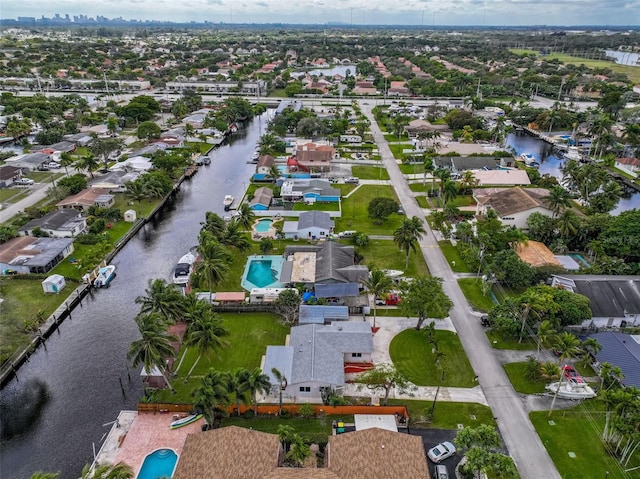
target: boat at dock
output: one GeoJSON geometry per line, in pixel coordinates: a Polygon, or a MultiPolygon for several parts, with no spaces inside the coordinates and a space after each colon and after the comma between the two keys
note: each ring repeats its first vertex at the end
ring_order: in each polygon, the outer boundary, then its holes
{"type": "Polygon", "coordinates": [[[259,151],[257,150],[255,150],[252,155],[251,158],[251,162],[256,163],[258,162],[260,155],[259,151]]]}
{"type": "Polygon", "coordinates": [[[526,166],[530,168],[537,168],[541,165],[536,161],[534,156],[528,153],[523,153],[519,156],[519,160],[524,162],[525,166],[526,166]]]}
{"type": "Polygon", "coordinates": [[[570,146],[567,151],[563,153],[563,157],[568,160],[582,161],[583,160],[583,156],[577,146],[570,146]]]}
{"type": "Polygon", "coordinates": [[[224,210],[227,211],[230,209],[233,203],[234,199],[234,197],[230,195],[225,195],[223,202],[224,210]]]}
{"type": "Polygon", "coordinates": [[[204,416],[201,414],[193,414],[195,415],[191,415],[172,421],[170,425],[170,429],[176,429],[185,426],[194,422],[198,420],[204,416]]]}
{"type": "Polygon", "coordinates": [[[192,272],[193,266],[196,260],[196,256],[193,252],[189,252],[180,258],[174,270],[173,277],[173,284],[185,285],[188,283],[190,276],[192,272]]]}
{"type": "Polygon", "coordinates": [[[209,165],[211,164],[211,158],[208,156],[203,156],[203,164],[208,166],[209,165]]]}
{"type": "Polygon", "coordinates": [[[112,281],[116,274],[115,272],[116,268],[115,265],[108,265],[99,269],[97,277],[93,281],[93,287],[98,288],[109,287],[110,282],[112,281]]]}

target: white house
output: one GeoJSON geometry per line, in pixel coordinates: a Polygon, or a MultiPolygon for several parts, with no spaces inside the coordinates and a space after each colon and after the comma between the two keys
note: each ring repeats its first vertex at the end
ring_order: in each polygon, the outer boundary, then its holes
{"type": "Polygon", "coordinates": [[[64,209],[62,210],[55,210],[47,214],[40,218],[33,219],[26,224],[19,228],[19,233],[24,236],[29,236],[33,235],[33,229],[38,228],[51,237],[61,238],[66,237],[74,237],[85,232],[87,227],[86,219],[75,209],[64,209]]]}
{"type": "Polygon", "coordinates": [[[271,169],[275,162],[275,158],[270,155],[261,155],[258,160],[256,168],[256,174],[263,174],[267,175],[270,173],[271,169]]]}
{"type": "Polygon", "coordinates": [[[477,203],[476,211],[476,215],[485,215],[489,209],[493,209],[496,213],[501,221],[506,226],[512,226],[521,229],[528,229],[527,220],[532,213],[537,212],[543,215],[551,217],[553,213],[546,205],[544,198],[548,195],[548,190],[541,188],[529,188],[525,189],[518,187],[511,188],[491,188],[473,189],[473,196],[477,203]]]}
{"type": "Polygon", "coordinates": [[[640,159],[636,158],[617,158],[615,161],[615,167],[627,173],[632,176],[637,177],[640,173],[640,159]]]}
{"type": "Polygon", "coordinates": [[[298,221],[285,221],[283,227],[283,232],[286,238],[303,238],[313,239],[326,238],[333,232],[334,226],[334,222],[330,217],[329,213],[318,211],[307,211],[300,214],[298,221]]]}
{"type": "Polygon", "coordinates": [[[3,272],[9,270],[24,274],[29,273],[47,273],[54,267],[73,252],[73,240],[69,238],[36,238],[28,236],[25,237],[21,236],[10,240],[0,245],[0,271],[3,272]]]}

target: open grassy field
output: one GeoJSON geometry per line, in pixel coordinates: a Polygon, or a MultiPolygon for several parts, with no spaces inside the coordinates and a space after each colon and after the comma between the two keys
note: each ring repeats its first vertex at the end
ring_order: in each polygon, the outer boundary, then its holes
{"type": "MultiPolygon", "coordinates": [[[[198,352],[190,347],[186,352],[186,356],[172,383],[178,393],[173,395],[167,390],[159,391],[157,395],[159,401],[183,403],[192,402],[191,393],[201,382],[201,377],[205,375],[210,368],[222,371],[232,371],[238,368],[253,369],[260,366],[261,358],[265,353],[267,345],[283,345],[289,328],[281,324],[280,319],[276,315],[265,313],[218,313],[223,320],[223,324],[230,334],[225,339],[229,342],[229,347],[213,352],[210,358],[202,357],[192,374],[191,378],[185,384],[184,379],[198,356],[198,352]]],[[[185,352],[184,347],[178,354],[178,363],[185,352]]]]}
{"type": "MultiPolygon", "coordinates": [[[[428,343],[425,330],[410,329],[401,332],[392,339],[389,349],[391,358],[395,366],[408,380],[417,385],[430,386],[437,386],[441,380],[441,375],[435,365],[435,357],[432,344],[428,343]]],[[[443,386],[464,387],[473,387],[477,384],[474,380],[475,374],[457,335],[450,331],[437,330],[435,335],[438,345],[438,350],[445,354],[440,360],[444,375],[443,386]]]]}
{"type": "Polygon", "coordinates": [[[493,414],[489,407],[475,403],[463,403],[443,401],[437,401],[434,413],[433,418],[427,419],[427,413],[433,405],[433,401],[395,399],[389,399],[388,405],[403,405],[407,407],[410,418],[411,427],[451,429],[457,429],[459,424],[465,426],[475,426],[481,424],[487,424],[495,426],[495,421],[493,418],[493,414]]]}
{"type": "Polygon", "coordinates": [[[493,308],[494,304],[489,296],[485,296],[482,290],[482,285],[481,280],[474,278],[462,278],[457,280],[460,287],[467,300],[474,309],[483,312],[488,312],[493,308]]]}
{"type": "Polygon", "coordinates": [[[352,175],[361,179],[382,180],[389,180],[389,175],[387,171],[384,167],[356,165],[352,167],[352,175]]]}
{"type": "MultiPolygon", "coordinates": [[[[600,478],[615,479],[640,479],[640,469],[625,474],[620,466],[610,455],[605,448],[600,436],[604,425],[604,407],[601,401],[591,399],[572,409],[554,411],[550,418],[547,411],[532,412],[529,417],[562,477],[568,479],[600,478]],[[572,452],[574,457],[569,456],[572,452]]],[[[640,451],[636,451],[627,467],[629,469],[640,466],[640,451]]]]}
{"type": "Polygon", "coordinates": [[[531,381],[525,378],[526,362],[516,362],[502,365],[516,391],[525,394],[536,394],[545,392],[545,387],[549,382],[548,380],[540,379],[535,381],[531,381]]]}
{"type": "Polygon", "coordinates": [[[456,247],[448,240],[439,241],[440,248],[447,260],[449,264],[454,272],[464,273],[468,273],[471,271],[469,269],[462,259],[458,254],[456,247]]]}
{"type": "Polygon", "coordinates": [[[367,265],[371,270],[374,266],[379,269],[399,270],[404,272],[404,276],[413,277],[420,275],[425,277],[429,272],[424,257],[420,254],[411,253],[408,268],[405,268],[405,257],[404,253],[400,252],[394,242],[390,240],[370,240],[369,244],[364,248],[359,248],[358,251],[364,258],[363,263],[367,265]]]}
{"type": "Polygon", "coordinates": [[[401,215],[393,214],[385,221],[378,225],[373,220],[369,218],[367,209],[370,201],[377,197],[386,197],[399,201],[392,186],[382,185],[362,185],[351,195],[347,198],[344,198],[342,204],[342,218],[336,218],[336,231],[353,230],[369,234],[386,235],[391,235],[400,226],[403,216],[401,215]]]}
{"type": "MultiPolygon", "coordinates": [[[[617,73],[623,73],[632,81],[636,84],[640,82],[640,69],[635,67],[615,64],[613,61],[594,59],[588,59],[561,53],[551,53],[543,57],[547,60],[557,59],[564,63],[576,65],[584,65],[589,68],[598,69],[608,68],[617,73]]],[[[535,50],[515,49],[510,49],[511,52],[518,55],[531,54],[541,57],[540,52],[535,50]]]]}

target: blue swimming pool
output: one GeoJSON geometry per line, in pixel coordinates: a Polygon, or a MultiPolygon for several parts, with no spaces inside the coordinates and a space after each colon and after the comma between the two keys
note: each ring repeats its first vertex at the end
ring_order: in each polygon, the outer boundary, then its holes
{"type": "Polygon", "coordinates": [[[248,258],[245,268],[241,284],[243,288],[249,291],[255,288],[271,287],[273,288],[284,287],[279,281],[279,279],[284,259],[281,255],[253,255],[248,258]]]}
{"type": "Polygon", "coordinates": [[[273,221],[270,219],[260,219],[254,226],[255,231],[260,233],[264,233],[268,232],[271,227],[273,221]]]}
{"type": "Polygon", "coordinates": [[[588,268],[591,266],[590,264],[582,255],[578,254],[569,254],[569,256],[573,258],[582,268],[588,268]]]}
{"type": "Polygon", "coordinates": [[[141,468],[137,476],[137,479],[149,479],[170,478],[173,474],[178,457],[176,453],[170,449],[159,449],[146,456],[141,468]]]}

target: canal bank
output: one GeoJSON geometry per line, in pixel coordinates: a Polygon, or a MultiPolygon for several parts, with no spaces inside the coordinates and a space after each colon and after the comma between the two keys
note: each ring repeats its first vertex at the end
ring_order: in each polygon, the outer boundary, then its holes
{"type": "Polygon", "coordinates": [[[246,129],[230,137],[229,142],[210,153],[211,165],[202,167],[191,181],[185,181],[179,190],[149,222],[144,224],[111,262],[118,267],[118,277],[108,289],[97,290],[94,295],[87,295],[82,303],[46,342],[46,348],[39,348],[20,369],[18,375],[0,391],[2,434],[0,469],[3,479],[25,479],[37,470],[60,471],[62,478],[77,478],[83,466],[92,461],[93,443],[99,450],[102,437],[108,430],[107,424],[123,409],[133,409],[143,394],[139,370],[132,370],[125,359],[130,343],[139,337],[134,318],[138,311],[134,298],[144,294],[149,280],[157,278],[169,279],[176,262],[186,249],[197,244],[198,232],[208,210],[223,215],[222,200],[226,194],[241,197],[256,166],[247,162],[267,124],[265,114],[249,123],[246,129]],[[33,414],[22,413],[36,388],[43,392],[34,401],[37,411],[33,414]]]}

